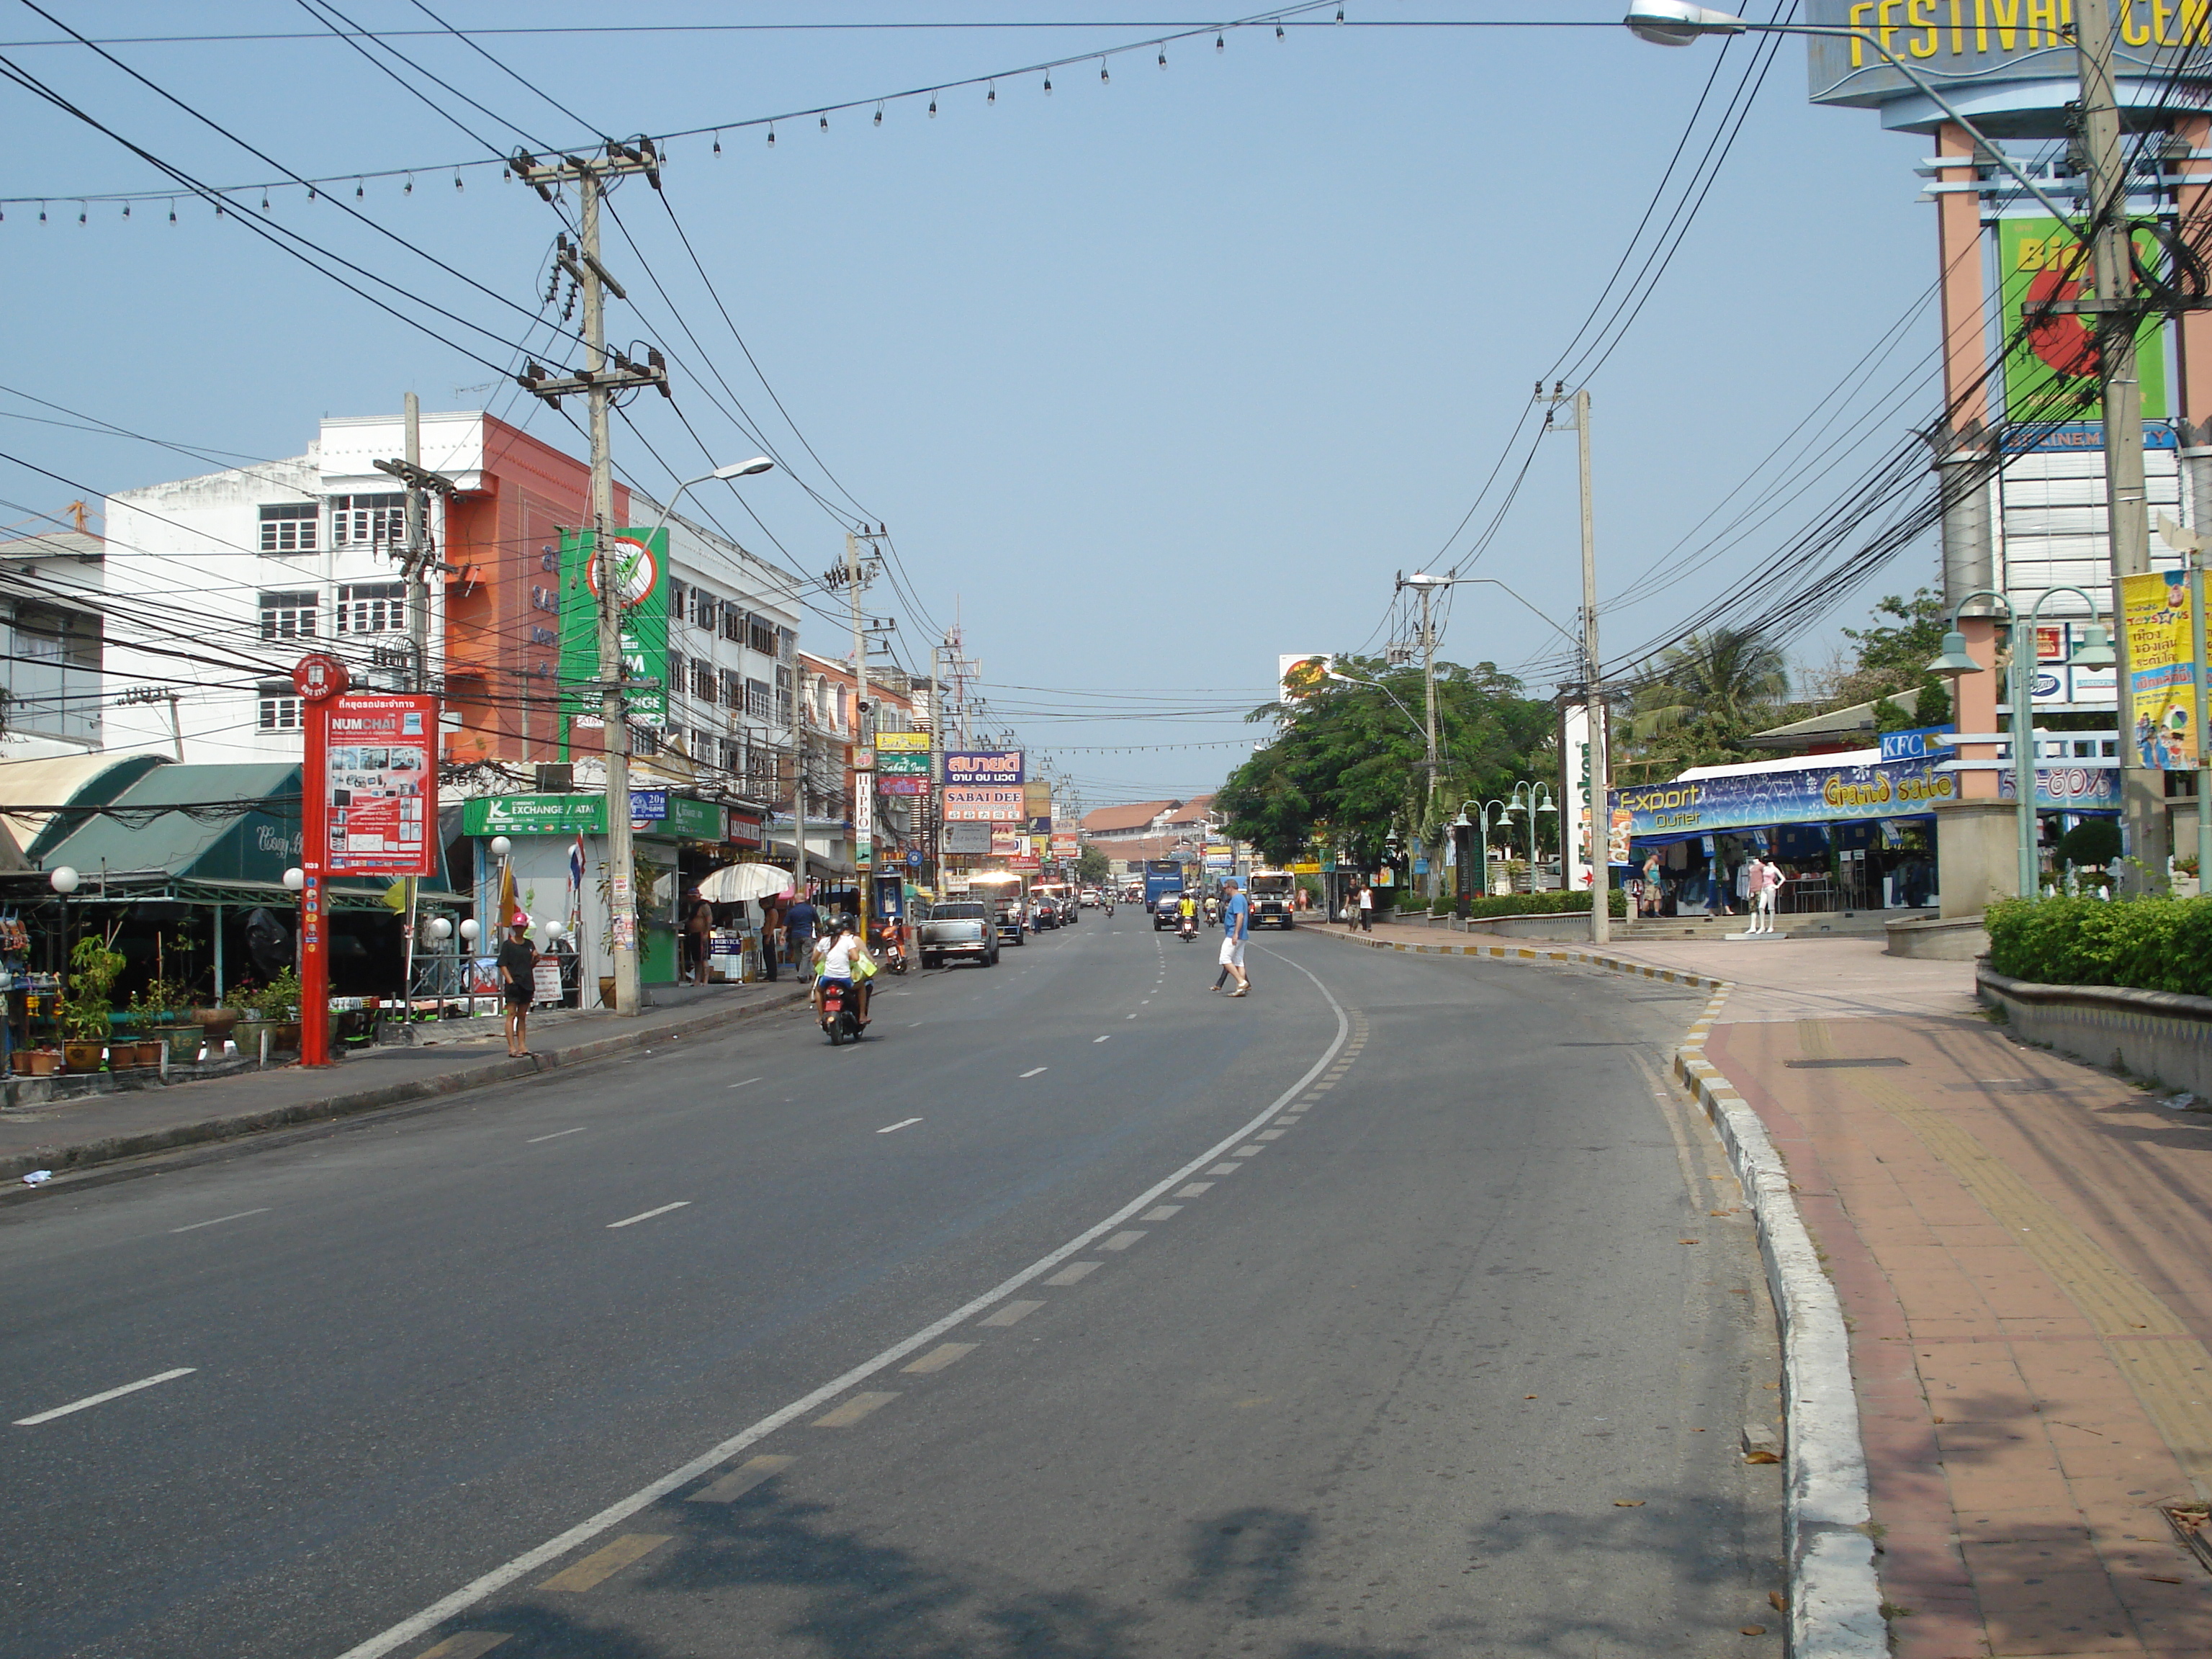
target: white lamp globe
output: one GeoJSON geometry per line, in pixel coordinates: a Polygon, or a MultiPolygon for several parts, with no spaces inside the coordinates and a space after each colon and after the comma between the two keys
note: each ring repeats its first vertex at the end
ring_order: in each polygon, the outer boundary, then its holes
{"type": "Polygon", "coordinates": [[[304,870],[295,866],[283,872],[283,881],[285,888],[296,893],[303,889],[305,879],[304,870]]]}
{"type": "Polygon", "coordinates": [[[474,944],[480,936],[481,931],[479,923],[473,918],[463,919],[459,926],[460,938],[466,943],[474,944]]]}
{"type": "Polygon", "coordinates": [[[73,867],[64,866],[55,868],[49,875],[50,886],[58,893],[65,896],[75,892],[80,885],[81,878],[79,872],[73,867]]]}
{"type": "Polygon", "coordinates": [[[453,932],[453,925],[448,919],[440,916],[432,919],[428,926],[430,938],[441,942],[450,938],[453,932]]]}
{"type": "Polygon", "coordinates": [[[505,858],[512,852],[512,842],[503,835],[493,838],[489,844],[489,850],[497,857],[505,858]]]}

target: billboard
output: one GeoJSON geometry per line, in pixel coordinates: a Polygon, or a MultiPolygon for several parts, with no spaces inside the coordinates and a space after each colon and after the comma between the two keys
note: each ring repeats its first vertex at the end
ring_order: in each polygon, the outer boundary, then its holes
{"type": "Polygon", "coordinates": [[[889,753],[929,754],[931,747],[931,738],[928,732],[878,732],[875,746],[879,754],[889,753]]]}
{"type": "Polygon", "coordinates": [[[321,851],[320,870],[337,872],[434,877],[438,872],[437,698],[427,694],[350,693],[308,703],[308,718],[318,723],[319,743],[311,745],[306,832],[307,857],[321,851]]]}
{"type": "MultiPolygon", "coordinates": [[[[2002,83],[2051,82],[2048,112],[2056,116],[2079,86],[2069,6],[2062,0],[1986,0],[1869,4],[1862,0],[1810,0],[1805,21],[1817,26],[1863,28],[1958,100],[1977,92],[1990,97],[2002,83]]],[[[2114,74],[2122,83],[2121,103],[2181,104],[2189,95],[2178,83],[2205,79],[2203,58],[2193,51],[2212,44],[2212,14],[2184,0],[2159,3],[2123,0],[2113,8],[2114,74]]],[[[1869,107],[1921,97],[1915,86],[1864,39],[1828,36],[1808,39],[1809,98],[1817,103],[1869,107]]],[[[2012,118],[1997,133],[2012,137],[2021,112],[2039,107],[2027,87],[2017,87],[1997,108],[2012,118]]],[[[1941,118],[1931,106],[1928,120],[1941,118]]]]}
{"type": "MultiPolygon", "coordinates": [[[[657,728],[666,725],[668,656],[667,581],[664,579],[668,538],[665,528],[650,531],[624,529],[615,532],[614,563],[622,605],[621,647],[625,678],[653,680],[656,689],[629,692],[627,707],[633,724],[657,728]]],[[[562,539],[558,672],[563,713],[598,716],[603,705],[594,684],[601,679],[598,633],[599,596],[593,586],[592,532],[564,532],[562,539]]]]}
{"type": "Polygon", "coordinates": [[[992,849],[993,833],[988,823],[946,823],[939,833],[940,849],[945,854],[973,856],[988,854],[992,849]]]}
{"type": "Polygon", "coordinates": [[[1590,722],[1588,705],[1573,705],[1564,708],[1561,757],[1560,798],[1565,804],[1565,823],[1572,828],[1565,842],[1564,886],[1576,891],[1593,884],[1593,867],[1590,854],[1591,804],[1590,796],[1590,722]]]}
{"type": "Polygon", "coordinates": [[[944,756],[944,782],[955,785],[1021,785],[1024,778],[1023,750],[1004,751],[950,751],[944,756]]]}
{"type": "MultiPolygon", "coordinates": [[[[2014,324],[2025,325],[2025,337],[2005,356],[2003,368],[2005,410],[2014,422],[2101,422],[2103,414],[2098,382],[2099,355],[2089,316],[2043,312],[2045,306],[2094,297],[2094,277],[2088,249],[2061,222],[2046,216],[2002,219],[1998,225],[2001,313],[2009,339],[2014,324]]],[[[2139,327],[2137,363],[2144,419],[2160,419],[2166,416],[2162,314],[2152,313],[2139,327]]],[[[2150,231],[2137,231],[2134,246],[2146,268],[2157,269],[2164,257],[2150,231]]]]}
{"type": "Polygon", "coordinates": [[[2177,570],[2124,576],[2121,580],[2124,605],[2130,727],[2127,737],[2144,768],[2187,771],[2199,765],[2200,741],[2195,722],[2193,629],[2190,592],[2186,573],[2177,570]]]}
{"type": "Polygon", "coordinates": [[[1023,821],[1024,790],[1018,785],[1011,787],[947,786],[942,791],[942,822],[948,823],[967,823],[1015,824],[1023,821]]]}
{"type": "Polygon", "coordinates": [[[1278,659],[1278,686],[1282,701],[1297,702],[1323,688],[1328,673],[1334,668],[1334,657],[1328,653],[1280,654],[1278,659]]]}
{"type": "Polygon", "coordinates": [[[1931,759],[1911,762],[1808,768],[1685,781],[1609,792],[1617,839],[1626,815],[1627,834],[1638,840],[1679,840],[1699,834],[1778,825],[1918,816],[1933,812],[1937,803],[1957,795],[1954,776],[1936,771],[1931,759]]]}

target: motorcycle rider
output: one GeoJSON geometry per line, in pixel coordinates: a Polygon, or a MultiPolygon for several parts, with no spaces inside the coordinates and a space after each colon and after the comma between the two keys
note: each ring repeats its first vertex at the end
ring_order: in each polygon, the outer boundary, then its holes
{"type": "Polygon", "coordinates": [[[1191,894],[1186,890],[1181,894],[1177,904],[1181,933],[1187,937],[1194,937],[1197,904],[1191,894]]]}
{"type": "Polygon", "coordinates": [[[853,1000],[858,1025],[864,1030],[869,1022],[870,979],[861,969],[867,958],[860,939],[856,921],[849,916],[839,916],[823,937],[825,940],[817,957],[814,1002],[818,1009],[823,985],[833,981],[841,982],[853,1000]]]}

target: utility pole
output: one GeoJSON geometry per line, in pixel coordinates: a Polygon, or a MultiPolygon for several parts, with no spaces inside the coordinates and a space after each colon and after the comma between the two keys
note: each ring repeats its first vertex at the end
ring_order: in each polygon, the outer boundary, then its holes
{"type": "Polygon", "coordinates": [[[165,701],[169,704],[169,714],[175,758],[179,763],[185,761],[179,705],[180,695],[177,690],[146,685],[127,690],[117,697],[117,707],[143,705],[165,701]]]}
{"type": "MultiPolygon", "coordinates": [[[[805,717],[807,690],[805,672],[794,663],[793,673],[796,690],[792,733],[793,747],[793,791],[794,866],[793,902],[806,898],[807,857],[805,791],[806,773],[805,717]]],[[[804,971],[805,964],[798,964],[799,970],[804,971]]]]}
{"type": "MultiPolygon", "coordinates": [[[[1609,734],[1601,684],[1594,543],[1589,393],[1583,387],[1567,399],[1556,382],[1550,401],[1555,410],[1563,400],[1572,403],[1577,438],[1583,600],[1582,623],[1586,741],[1588,744],[1589,858],[1592,873],[1591,941],[1597,944],[1609,943],[1610,826],[1607,797],[1609,734]]],[[[1562,872],[1571,861],[1565,854],[1571,827],[1562,830],[1562,872]]]]}
{"type": "Polygon", "coordinates": [[[649,139],[632,146],[613,142],[595,159],[566,157],[558,164],[543,163],[524,152],[509,162],[518,176],[551,204],[560,185],[574,183],[580,192],[579,243],[572,247],[562,234],[557,258],[582,291],[586,368],[577,375],[553,378],[531,361],[517,382],[557,409],[562,397],[581,393],[587,398],[590,463],[591,562],[599,607],[599,647],[611,904],[610,951],[619,1017],[641,1012],[629,769],[629,742],[625,696],[628,672],[622,649],[622,614],[635,565],[615,556],[609,413],[613,395],[626,389],[647,386],[672,396],[659,353],[653,349],[642,367],[616,353],[610,370],[605,325],[605,295],[627,296],[600,262],[600,201],[606,179],[642,173],[657,191],[659,187],[658,157],[649,139]]]}
{"type": "MultiPolygon", "coordinates": [[[[1432,616],[1432,592],[1436,586],[1448,584],[1449,579],[1441,580],[1417,572],[1412,579],[1400,574],[1395,586],[1401,590],[1410,585],[1418,589],[1422,615],[1419,628],[1419,642],[1422,649],[1425,690],[1424,738],[1426,788],[1422,819],[1424,829],[1433,811],[1434,799],[1439,783],[1437,702],[1435,676],[1436,635],[1432,616]]],[[[1425,833],[1419,842],[1425,854],[1429,847],[1425,833]]],[[[1432,885],[1435,878],[1432,869],[1430,879],[1432,885]]]]}
{"type": "Polygon", "coordinates": [[[943,662],[946,645],[933,645],[931,658],[932,705],[929,792],[932,860],[932,885],[940,898],[944,896],[945,871],[945,832],[941,785],[945,748],[945,726],[950,706],[945,693],[943,662]]]}
{"type": "MultiPolygon", "coordinates": [[[[2113,76],[2113,36],[2109,0],[2076,0],[2075,14],[2081,126],[2089,193],[2087,216],[2095,299],[2075,308],[2094,309],[2105,442],[2123,822],[2125,827],[2123,888],[2136,894],[2164,883],[2167,852],[2162,776],[2147,769],[2132,738],[2124,578],[2150,570],[2142,441],[2142,416],[2135,337],[2143,309],[2135,300],[2124,152],[2113,76]]],[[[2015,750],[2033,742],[2032,731],[2011,733],[2015,750]]],[[[2033,653],[2035,642],[2015,634],[2011,649],[2033,653]]]]}
{"type": "MultiPolygon", "coordinates": [[[[854,770],[853,824],[859,938],[866,944],[873,871],[873,817],[875,774],[872,769],[854,770]]],[[[864,746],[867,740],[866,726],[870,705],[864,620],[861,609],[862,578],[856,535],[846,533],[843,575],[849,599],[855,682],[855,700],[852,735],[855,747],[864,746]]]]}

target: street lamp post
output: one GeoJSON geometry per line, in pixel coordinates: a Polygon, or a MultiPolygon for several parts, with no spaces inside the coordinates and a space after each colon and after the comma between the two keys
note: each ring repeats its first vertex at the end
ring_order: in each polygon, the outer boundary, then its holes
{"type": "Polygon", "coordinates": [[[57,981],[58,1000],[64,1004],[68,997],[70,956],[70,950],[69,897],[81,884],[80,872],[72,867],[63,865],[49,873],[49,885],[59,898],[61,908],[61,948],[57,981]]]}
{"type": "Polygon", "coordinates": [[[2035,799],[2035,767],[2033,697],[2037,665],[2036,630],[2044,603],[2058,593],[2070,593],[2088,602],[2092,621],[2084,646],[2069,659],[2078,666],[2112,666],[2116,658],[2101,623],[2096,599],[2081,588],[2058,585],[2038,595],[2023,626],[2011,600],[1996,590],[1980,590],[1959,600],[1937,658],[1928,665],[1928,672],[1956,680],[1966,673],[1983,671],[1967,653],[1958,616],[1976,599],[1994,599],[2005,607],[2004,616],[2012,628],[2010,675],[2010,731],[2018,836],[2017,864],[2019,896],[2033,899],[2040,895],[2039,841],[2035,799]]]}

